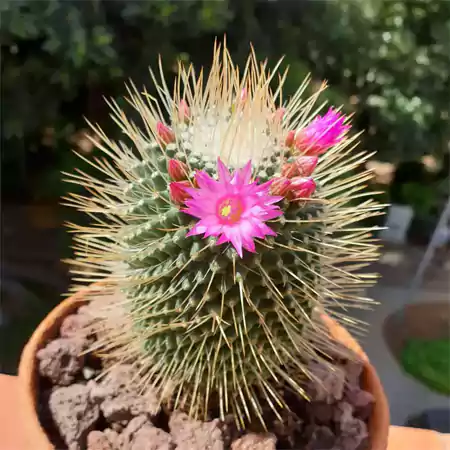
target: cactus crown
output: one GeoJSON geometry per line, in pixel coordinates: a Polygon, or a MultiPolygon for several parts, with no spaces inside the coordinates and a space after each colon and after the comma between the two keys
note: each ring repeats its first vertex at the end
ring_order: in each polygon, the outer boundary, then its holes
{"type": "Polygon", "coordinates": [[[354,151],[356,136],[349,138],[347,119],[333,109],[321,117],[315,105],[324,85],[311,97],[303,98],[309,79],[283,106],[282,89],[285,73],[275,91],[270,90],[278,68],[269,74],[252,52],[241,77],[227,50],[216,46],[210,77],[196,76],[192,67],[180,69],[172,96],[164,80],[151,73],[160,101],[130,85],[129,101],[142,119],[140,126],[130,121],[113,100],[110,104],[113,118],[129,141],[113,142],[95,125],[93,142],[108,158],[89,161],[103,176],[98,178],[80,172],[69,176],[69,181],[85,185],[91,196],[71,195],[67,203],[88,213],[94,219],[91,227],[74,227],[77,257],[74,271],[84,282],[104,281],[103,293],[119,289],[122,294],[108,297],[99,325],[99,341],[96,348],[106,355],[135,364],[142,388],[157,388],[163,402],[170,401],[194,415],[207,415],[212,405],[216,405],[222,417],[231,412],[244,425],[247,419],[262,418],[262,407],[269,405],[276,415],[285,406],[281,390],[286,388],[305,396],[302,384],[309,375],[307,364],[312,357],[324,360],[324,353],[333,345],[319,316],[325,312],[358,327],[358,322],[342,314],[339,309],[370,303],[357,292],[372,282],[375,276],[358,272],[378,255],[369,229],[355,223],[379,213],[381,206],[369,198],[355,207],[352,203],[368,194],[361,192],[372,175],[368,171],[352,172],[372,155],[354,151]]]}

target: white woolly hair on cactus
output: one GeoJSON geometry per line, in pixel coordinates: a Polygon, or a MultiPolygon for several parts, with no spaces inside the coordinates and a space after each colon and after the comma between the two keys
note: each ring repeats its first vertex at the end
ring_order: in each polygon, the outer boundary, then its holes
{"type": "Polygon", "coordinates": [[[374,282],[377,276],[360,271],[378,257],[378,249],[371,229],[357,222],[382,213],[380,205],[363,189],[372,177],[371,171],[353,172],[373,155],[363,151],[355,151],[357,136],[350,136],[348,118],[332,108],[322,117],[316,103],[326,84],[310,97],[304,98],[310,79],[306,79],[292,97],[284,102],[282,88],[287,73],[267,72],[267,62],[259,64],[253,50],[241,75],[226,49],[217,44],[209,77],[180,65],[173,95],[167,87],[160,64],[160,80],[151,72],[159,99],[130,85],[128,101],[137,112],[142,124],[134,124],[113,100],[109,102],[113,117],[128,142],[113,142],[98,126],[90,125],[96,134],[91,140],[107,158],[82,158],[103,175],[101,179],[80,171],[68,175],[68,181],[85,186],[89,195],[69,195],[67,203],[92,216],[91,226],[70,225],[75,232],[75,282],[90,283],[102,280],[102,286],[94,285],[92,296],[110,295],[98,323],[98,341],[93,348],[106,358],[135,364],[142,389],[156,389],[162,402],[187,410],[190,415],[206,417],[215,404],[223,417],[231,412],[242,427],[256,417],[263,422],[263,407],[270,407],[277,416],[287,406],[281,392],[287,388],[304,397],[303,383],[309,378],[308,362],[316,358],[333,367],[325,355],[334,346],[320,317],[323,312],[358,330],[363,325],[345,313],[349,307],[368,307],[373,302],[360,293],[374,282]],[[271,88],[278,77],[279,82],[274,92],[271,88]]]}

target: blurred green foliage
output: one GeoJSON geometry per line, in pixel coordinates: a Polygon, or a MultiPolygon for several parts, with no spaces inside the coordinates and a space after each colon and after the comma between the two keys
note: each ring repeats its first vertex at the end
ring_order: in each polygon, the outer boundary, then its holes
{"type": "Polygon", "coordinates": [[[450,2],[437,0],[332,0],[328,1],[250,0],[154,0],[3,0],[0,4],[2,68],[2,192],[4,196],[23,199],[54,199],[64,193],[59,170],[71,170],[76,161],[70,151],[73,144],[70,138],[75,132],[86,127],[83,116],[107,126],[107,112],[102,96],[120,97],[124,92],[124,84],[130,77],[138,85],[151,86],[147,68],[156,64],[159,53],[163,57],[164,70],[169,79],[176,73],[176,60],[208,66],[215,37],[221,39],[226,32],[228,45],[237,61],[243,62],[252,41],[259,56],[275,63],[282,54],[291,68],[286,85],[287,96],[293,92],[307,72],[312,72],[315,80],[327,79],[331,86],[327,96],[332,103],[344,105],[345,111],[355,113],[355,128],[364,130],[363,147],[378,151],[378,158],[395,162],[418,158],[427,152],[439,156],[446,151],[450,137],[449,115],[450,101],[449,75],[450,71],[450,2]]]}
{"type": "Polygon", "coordinates": [[[450,396],[450,339],[429,340],[417,339],[410,339],[406,344],[401,353],[401,362],[404,370],[433,391],[450,396]]]}

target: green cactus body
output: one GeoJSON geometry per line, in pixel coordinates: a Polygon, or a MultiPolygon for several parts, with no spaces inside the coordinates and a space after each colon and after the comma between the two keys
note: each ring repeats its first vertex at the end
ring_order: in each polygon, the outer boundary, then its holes
{"type": "MultiPolygon", "coordinates": [[[[284,137],[289,129],[303,126],[309,121],[296,119],[305,109],[298,110],[301,91],[293,97],[287,119],[280,125],[267,125],[267,118],[274,110],[273,100],[261,69],[251,65],[251,71],[257,79],[251,87],[251,97],[240,111],[236,96],[242,85],[228,84],[222,93],[206,86],[210,103],[203,101],[208,95],[184,85],[191,104],[190,117],[181,119],[171,110],[172,143],[162,143],[156,129],[157,113],[137,92],[132,93],[132,103],[141,114],[150,134],[145,137],[116,110],[121,126],[133,142],[135,152],[110,141],[97,129],[97,135],[109,145],[113,164],[99,166],[110,178],[106,181],[96,181],[88,175],[72,180],[90,186],[101,186],[98,195],[72,201],[77,207],[108,219],[99,219],[96,226],[78,235],[79,264],[86,279],[92,281],[92,267],[104,269],[98,279],[113,281],[124,297],[115,305],[130,326],[126,331],[111,325],[103,344],[110,353],[135,364],[139,369],[141,385],[158,387],[162,401],[186,409],[192,416],[205,415],[215,404],[223,417],[231,411],[242,423],[255,417],[262,419],[263,404],[269,405],[276,414],[285,406],[279,387],[288,386],[300,395],[304,395],[302,384],[308,376],[307,363],[312,358],[318,358],[330,342],[314,310],[333,312],[337,300],[347,306],[370,301],[355,294],[355,288],[371,283],[372,277],[354,272],[375,258],[376,252],[369,230],[350,225],[378,212],[380,207],[370,199],[358,209],[345,205],[356,197],[370,174],[345,176],[366,158],[366,154],[350,155],[348,137],[321,158],[314,176],[316,184],[314,193],[299,202],[288,196],[278,204],[282,215],[266,223],[277,235],[255,239],[255,252],[245,250],[241,258],[231,243],[217,244],[217,237],[186,236],[198,220],[184,211],[171,195],[168,162],[172,159],[187,165],[186,183],[192,187],[198,170],[217,178],[217,156],[228,159],[228,168],[239,169],[243,161],[239,154],[233,159],[240,150],[239,145],[255,148],[263,144],[266,151],[251,155],[253,176],[260,184],[280,177],[284,166],[296,160],[296,150],[285,146],[284,137]],[[227,132],[234,133],[237,144],[227,137],[227,132]],[[260,134],[259,139],[246,138],[254,132],[260,134]],[[220,148],[212,153],[210,147],[220,148]]],[[[223,86],[217,53],[209,82],[223,86]]],[[[102,327],[108,329],[108,315],[104,316],[102,327]]]]}

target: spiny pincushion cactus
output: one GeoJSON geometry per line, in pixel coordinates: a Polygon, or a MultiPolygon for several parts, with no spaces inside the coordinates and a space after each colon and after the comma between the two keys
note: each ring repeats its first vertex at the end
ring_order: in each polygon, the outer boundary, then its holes
{"type": "Polygon", "coordinates": [[[205,415],[216,404],[222,417],[231,412],[242,422],[262,417],[262,406],[269,405],[276,414],[285,404],[279,387],[283,385],[304,396],[302,384],[308,376],[307,363],[312,358],[321,358],[330,341],[316,311],[334,314],[350,323],[357,323],[332,310],[334,306],[358,306],[369,301],[358,296],[358,290],[374,278],[356,272],[377,256],[369,229],[350,225],[377,213],[380,207],[370,198],[356,208],[349,203],[365,195],[361,191],[371,174],[350,172],[370,156],[352,151],[355,138],[348,138],[347,118],[332,108],[322,117],[313,108],[322,88],[310,98],[301,99],[308,82],[281,108],[281,84],[273,94],[270,87],[273,77],[251,55],[241,79],[227,52],[216,48],[212,69],[206,82],[191,69],[181,69],[172,98],[163,79],[160,84],[153,78],[169,120],[165,120],[156,99],[131,87],[129,100],[144,121],[141,128],[130,121],[115,103],[111,103],[115,119],[130,142],[112,142],[97,127],[94,142],[110,159],[93,164],[107,179],[99,180],[83,173],[72,176],[72,181],[83,184],[93,196],[72,196],[71,204],[89,213],[96,221],[91,227],[77,228],[78,272],[87,280],[108,280],[124,294],[109,305],[111,314],[105,314],[98,346],[105,353],[137,365],[141,386],[157,388],[162,400],[186,409],[192,416],[205,415]]]}

